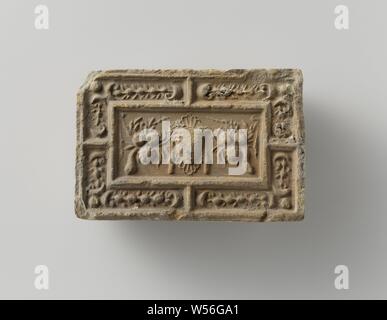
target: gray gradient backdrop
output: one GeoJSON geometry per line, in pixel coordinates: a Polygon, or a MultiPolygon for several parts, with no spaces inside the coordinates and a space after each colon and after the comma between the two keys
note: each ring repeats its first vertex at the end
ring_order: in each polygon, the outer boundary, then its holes
{"type": "Polygon", "coordinates": [[[51,1],[2,0],[0,7],[0,86],[1,90],[0,163],[1,220],[0,225],[0,298],[278,298],[387,298],[386,253],[387,199],[387,122],[386,38],[387,22],[387,6],[385,1],[169,1],[51,1]],[[294,223],[135,222],[89,222],[76,219],[73,211],[74,185],[76,91],[91,70],[115,68],[256,68],[260,67],[298,67],[304,71],[304,106],[307,140],[307,163],[306,214],[304,222],[294,223]],[[350,8],[350,31],[337,31],[334,27],[334,7],[342,2],[350,8]],[[45,3],[50,9],[50,31],[37,31],[34,27],[34,6],[45,3]],[[350,269],[350,290],[338,292],[334,287],[334,266],[345,263],[350,269]],[[50,291],[37,291],[33,285],[36,264],[46,264],[50,270],[50,291]]]}

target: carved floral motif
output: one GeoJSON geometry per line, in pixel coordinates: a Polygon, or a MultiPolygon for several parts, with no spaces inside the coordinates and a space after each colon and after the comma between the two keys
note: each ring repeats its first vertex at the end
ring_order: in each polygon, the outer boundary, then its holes
{"type": "Polygon", "coordinates": [[[279,198],[278,203],[278,207],[284,209],[291,209],[292,207],[292,202],[291,197],[281,197],[283,198],[279,198]]]}
{"type": "Polygon", "coordinates": [[[88,170],[88,183],[86,189],[88,200],[88,206],[91,208],[95,208],[101,206],[100,197],[105,190],[106,184],[105,186],[106,160],[104,154],[101,152],[95,152],[90,154],[88,170]]]}
{"type": "MultiPolygon", "coordinates": [[[[249,123],[243,120],[239,121],[235,120],[228,120],[212,119],[215,121],[222,124],[220,128],[225,131],[228,129],[235,129],[233,130],[246,129],[247,131],[247,158],[246,156],[247,163],[246,173],[252,174],[256,171],[251,164],[251,160],[252,156],[258,157],[258,141],[259,119],[254,115],[252,115],[249,120],[249,123]]],[[[226,158],[225,160],[227,164],[227,150],[225,149],[226,145],[224,143],[223,147],[224,150],[219,150],[218,143],[214,148],[214,152],[222,151],[226,158]]],[[[229,144],[229,142],[226,143],[231,147],[237,148],[238,142],[239,141],[231,140],[229,144]]],[[[241,150],[238,151],[241,152],[241,150]]]]}
{"type": "Polygon", "coordinates": [[[257,99],[264,99],[269,97],[269,84],[251,84],[229,83],[224,83],[216,84],[206,83],[198,86],[198,96],[207,100],[226,99],[238,99],[242,98],[257,99]]]}
{"type": "Polygon", "coordinates": [[[129,175],[133,174],[137,172],[137,165],[139,160],[138,155],[140,148],[146,144],[146,141],[140,140],[140,132],[145,129],[155,129],[157,125],[168,118],[162,117],[158,119],[151,117],[146,120],[142,117],[136,117],[138,118],[129,121],[126,125],[127,134],[130,136],[129,140],[130,144],[123,148],[129,152],[127,158],[126,164],[124,168],[125,173],[129,175]]]}
{"type": "MultiPolygon", "coordinates": [[[[122,148],[128,151],[127,159],[124,171],[128,176],[136,173],[138,169],[139,159],[139,152],[142,146],[146,145],[146,141],[140,141],[140,132],[145,129],[155,129],[164,120],[169,119],[165,117],[158,118],[152,117],[146,119],[143,117],[138,117],[127,122],[125,114],[122,114],[122,119],[130,143],[122,148]]],[[[252,155],[258,156],[258,138],[259,120],[255,115],[250,117],[249,121],[245,121],[210,119],[221,124],[221,128],[226,132],[227,128],[236,130],[243,129],[247,129],[247,173],[252,175],[255,171],[251,164],[252,155]]],[[[187,130],[193,138],[195,129],[208,129],[208,127],[201,125],[201,121],[198,116],[188,113],[171,123],[171,130],[182,128],[187,130]]],[[[203,174],[209,174],[211,164],[206,164],[203,159],[203,164],[185,163],[182,158],[180,163],[169,162],[168,167],[168,173],[172,175],[175,171],[175,167],[182,169],[185,175],[191,176],[198,172],[203,166],[203,174]]],[[[226,143],[221,144],[215,143],[213,149],[213,153],[219,152],[225,156],[225,163],[228,163],[227,156],[226,143]],[[225,150],[217,150],[222,147],[225,150]]],[[[235,136],[236,141],[227,141],[228,146],[238,149],[238,140],[235,136]]],[[[192,139],[191,144],[191,162],[194,158],[194,142],[192,139]]],[[[162,140],[158,143],[160,147],[167,142],[162,140]]],[[[171,142],[171,151],[174,146],[178,141],[171,142]]],[[[229,139],[234,138],[230,135],[229,139]]]]}
{"type": "MultiPolygon", "coordinates": [[[[204,129],[206,128],[200,125],[201,121],[198,117],[190,114],[184,115],[173,123],[171,129],[183,128],[188,130],[192,138],[194,135],[194,129],[204,129]]],[[[184,163],[183,160],[179,164],[174,164],[170,161],[168,168],[168,173],[171,174],[174,172],[174,166],[176,166],[183,170],[184,174],[190,176],[198,172],[202,165],[200,164],[188,163],[184,163]]],[[[191,141],[191,159],[193,159],[193,155],[194,149],[193,141],[191,141]]],[[[208,166],[204,165],[205,167],[205,173],[207,173],[208,166]]]]}
{"type": "Polygon", "coordinates": [[[90,154],[88,170],[88,183],[86,187],[87,201],[89,208],[122,208],[157,207],[165,207],[176,208],[180,206],[182,202],[182,196],[180,191],[172,190],[141,190],[137,191],[123,190],[106,190],[105,178],[106,170],[106,160],[103,152],[95,152],[90,154]]]}
{"type": "Polygon", "coordinates": [[[289,153],[281,152],[277,152],[273,157],[273,186],[274,192],[277,198],[278,207],[285,209],[292,209],[292,201],[291,197],[292,189],[292,173],[291,158],[289,153]]]}
{"type": "Polygon", "coordinates": [[[182,98],[183,94],[181,85],[177,84],[166,85],[160,84],[123,83],[116,83],[104,84],[100,81],[96,80],[90,86],[89,102],[90,110],[90,133],[91,137],[103,138],[107,135],[106,112],[107,105],[109,100],[177,100],[182,98]]]}
{"type": "Polygon", "coordinates": [[[110,190],[105,192],[101,199],[102,202],[105,207],[116,208],[125,208],[150,207],[170,207],[175,208],[181,206],[182,197],[180,192],[172,190],[143,191],[114,190],[110,190]]]}
{"type": "Polygon", "coordinates": [[[206,190],[199,193],[196,199],[196,203],[198,207],[233,208],[258,209],[265,209],[273,206],[273,199],[272,195],[266,192],[226,192],[210,191],[206,190]]]}
{"type": "Polygon", "coordinates": [[[292,107],[293,99],[293,93],[291,90],[290,86],[280,86],[277,90],[277,96],[274,97],[272,103],[272,134],[277,138],[289,138],[292,134],[291,127],[292,129],[292,121],[293,111],[292,107]]]}
{"type": "Polygon", "coordinates": [[[153,84],[131,84],[115,83],[110,86],[109,91],[111,94],[112,98],[122,100],[171,100],[180,99],[182,96],[182,89],[180,85],[175,84],[171,85],[153,84]]]}
{"type": "Polygon", "coordinates": [[[107,135],[106,112],[107,98],[104,92],[103,85],[99,82],[93,82],[90,89],[93,94],[90,97],[90,103],[89,101],[90,109],[90,115],[91,119],[90,126],[90,133],[92,137],[96,137],[101,138],[107,135]]]}
{"type": "MultiPolygon", "coordinates": [[[[81,114],[87,138],[105,138],[111,128],[107,128],[107,107],[110,100],[144,101],[144,107],[154,101],[154,107],[160,105],[162,111],[165,105],[178,106],[177,112],[182,112],[181,109],[187,107],[186,114],[171,122],[172,128],[185,128],[193,135],[193,131],[198,128],[207,129],[201,123],[207,124],[214,107],[239,108],[247,113],[245,105],[254,101],[267,102],[269,109],[267,115],[271,117],[267,133],[270,137],[269,145],[274,148],[268,160],[269,184],[268,189],[246,189],[246,185],[241,184],[241,190],[228,190],[226,185],[223,189],[213,190],[211,186],[206,187],[192,183],[184,195],[181,190],[173,190],[179,186],[170,181],[167,189],[142,190],[123,187],[108,189],[106,185],[106,150],[107,140],[90,139],[87,143],[93,147],[85,152],[85,159],[82,163],[83,171],[81,177],[82,192],[80,198],[84,209],[94,208],[90,214],[97,216],[109,211],[99,210],[110,208],[123,208],[132,210],[113,210],[109,213],[125,212],[134,213],[140,208],[182,208],[199,209],[224,209],[267,210],[268,215],[272,209],[298,210],[298,171],[292,172],[292,158],[299,164],[300,156],[290,151],[292,136],[298,137],[298,127],[294,125],[298,118],[299,93],[291,71],[280,71],[266,77],[262,75],[244,78],[226,76],[222,78],[212,77],[191,77],[182,87],[182,76],[169,81],[164,78],[151,77],[148,82],[143,76],[137,79],[101,77],[90,83],[90,87],[84,93],[82,102],[86,107],[81,114]],[[206,120],[188,112],[196,112],[195,107],[205,107],[212,110],[205,112],[206,120]],[[167,102],[180,99],[181,104],[167,102]]],[[[132,118],[122,115],[123,126],[119,129],[125,131],[125,141],[121,138],[119,150],[126,156],[118,161],[128,175],[136,174],[138,170],[140,149],[146,142],[140,140],[139,133],[144,129],[160,129],[159,124],[168,118],[145,114],[141,116],[132,118]]],[[[259,118],[255,115],[240,121],[226,115],[227,120],[221,119],[211,119],[221,125],[221,129],[247,129],[248,157],[247,173],[253,174],[259,160],[259,118]]],[[[179,168],[186,176],[193,176],[202,170],[204,174],[209,174],[212,165],[204,164],[186,164],[182,162],[177,164],[171,164],[163,168],[170,174],[174,174],[174,167],[179,168]]],[[[214,143],[213,152],[217,152],[220,144],[214,143]]],[[[141,106],[141,101],[132,104],[137,108],[141,106]]],[[[227,165],[227,153],[225,149],[225,161],[227,165]]],[[[166,142],[160,141],[160,147],[166,142]]],[[[145,209],[138,212],[149,212],[145,209]]]]}

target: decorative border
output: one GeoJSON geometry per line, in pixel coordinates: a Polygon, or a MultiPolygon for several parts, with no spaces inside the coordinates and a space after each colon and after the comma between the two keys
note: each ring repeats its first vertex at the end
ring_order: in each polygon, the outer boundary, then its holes
{"type": "MultiPolygon", "coordinates": [[[[113,130],[108,137],[108,172],[107,183],[109,187],[118,186],[116,187],[125,186],[140,187],[147,183],[151,187],[185,186],[188,184],[194,187],[204,185],[220,186],[226,182],[237,187],[243,185],[247,188],[258,188],[264,190],[268,188],[268,169],[265,170],[267,158],[267,142],[268,138],[266,133],[269,125],[269,117],[267,117],[267,111],[270,105],[266,103],[264,104],[250,104],[245,106],[244,113],[257,116],[259,121],[259,160],[260,164],[258,173],[251,177],[228,177],[214,177],[210,176],[204,177],[193,177],[160,176],[156,182],[152,177],[134,176],[116,177],[115,168],[113,164],[116,163],[118,155],[117,150],[118,141],[116,141],[117,134],[113,130]]],[[[130,104],[117,101],[114,101],[108,104],[108,117],[109,128],[116,128],[116,115],[118,111],[130,112],[139,110],[137,105],[130,104]]],[[[181,114],[202,113],[206,111],[193,108],[179,108],[171,106],[162,106],[148,105],[146,106],[141,106],[141,112],[146,113],[151,111],[158,112],[161,117],[164,112],[169,112],[173,111],[181,114]]],[[[233,109],[225,110],[224,107],[217,106],[211,109],[211,114],[214,118],[217,112],[228,113],[238,113],[239,109],[233,109]]]]}

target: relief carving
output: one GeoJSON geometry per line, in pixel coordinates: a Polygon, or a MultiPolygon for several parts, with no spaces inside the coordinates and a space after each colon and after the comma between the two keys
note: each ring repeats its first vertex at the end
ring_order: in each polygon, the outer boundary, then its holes
{"type": "MultiPolygon", "coordinates": [[[[128,150],[128,154],[125,167],[124,169],[126,174],[129,175],[133,174],[137,172],[137,166],[139,161],[138,157],[138,153],[141,147],[145,145],[147,141],[140,141],[140,132],[145,129],[155,129],[157,125],[168,118],[162,117],[156,120],[156,117],[151,117],[145,120],[142,116],[130,121],[126,124],[126,129],[129,136],[129,144],[123,148],[124,150],[128,150]]],[[[123,120],[125,120],[125,114],[122,114],[123,120]]]]}
{"type": "Polygon", "coordinates": [[[154,191],[143,191],[113,190],[108,190],[102,197],[102,202],[105,207],[116,208],[128,208],[151,207],[169,207],[176,208],[181,205],[182,197],[180,192],[172,190],[154,191]]]}
{"type": "MultiPolygon", "coordinates": [[[[194,138],[195,134],[195,129],[222,129],[225,133],[229,129],[233,129],[237,132],[240,129],[247,129],[247,174],[254,174],[255,170],[252,164],[252,157],[258,158],[259,130],[259,118],[254,115],[250,116],[248,120],[227,120],[210,117],[205,117],[212,122],[211,127],[203,125],[199,116],[188,113],[171,122],[171,132],[176,129],[185,128],[191,136],[191,163],[184,163],[183,159],[177,163],[170,162],[165,169],[169,175],[174,174],[176,167],[182,169],[185,175],[189,176],[193,176],[202,168],[203,174],[208,175],[211,171],[211,164],[204,163],[204,138],[202,142],[203,147],[202,154],[203,159],[202,163],[193,163],[194,156],[195,142],[194,138]]],[[[124,169],[125,174],[130,175],[136,174],[141,163],[139,157],[139,150],[147,143],[140,138],[140,133],[145,129],[155,129],[159,134],[159,148],[168,142],[169,137],[164,137],[161,132],[161,123],[165,120],[172,120],[168,117],[164,117],[160,116],[159,118],[142,116],[133,118],[122,112],[121,120],[126,131],[124,135],[125,139],[121,139],[120,153],[123,157],[126,150],[126,163],[124,169]]],[[[229,137],[228,141],[223,143],[218,143],[218,138],[214,135],[212,153],[215,160],[218,151],[224,154],[225,167],[230,164],[226,147],[233,148],[233,152],[242,154],[242,150],[238,146],[238,140],[237,135],[229,137]]],[[[181,140],[171,141],[170,150],[174,148],[176,144],[181,142],[181,140]]],[[[160,157],[158,165],[161,165],[161,155],[160,157]]],[[[161,154],[161,149],[158,153],[161,154]]]]}
{"type": "Polygon", "coordinates": [[[129,84],[115,83],[110,86],[109,90],[112,98],[120,100],[176,100],[182,98],[182,87],[176,84],[172,85],[161,85],[163,84],[156,85],[136,83],[137,84],[129,84]]]}
{"type": "Polygon", "coordinates": [[[137,100],[141,101],[146,100],[152,100],[159,101],[168,100],[168,101],[181,99],[183,96],[183,91],[181,85],[177,84],[167,85],[162,84],[130,83],[111,83],[105,84],[100,81],[94,81],[90,87],[89,102],[90,108],[89,112],[90,116],[89,123],[90,129],[89,133],[91,137],[102,138],[107,135],[106,115],[107,105],[110,100],[137,100]]]}
{"type": "Polygon", "coordinates": [[[88,183],[86,187],[86,191],[88,199],[87,203],[90,208],[98,208],[101,204],[100,198],[104,191],[106,186],[105,183],[106,165],[106,161],[105,156],[103,152],[92,152],[89,157],[88,164],[88,183]]]}
{"type": "Polygon", "coordinates": [[[90,112],[89,126],[90,132],[91,137],[104,138],[107,134],[106,114],[107,102],[107,97],[104,92],[104,88],[101,82],[94,82],[91,86],[90,90],[91,92],[89,104],[90,106],[89,112],[90,112]]]}
{"type": "Polygon", "coordinates": [[[180,191],[172,190],[141,190],[137,191],[121,190],[112,190],[106,189],[106,185],[105,181],[106,177],[106,159],[104,153],[99,151],[95,151],[90,153],[88,164],[88,183],[86,187],[87,203],[89,208],[124,208],[155,207],[167,207],[176,208],[181,205],[182,197],[180,191]]]}
{"type": "Polygon", "coordinates": [[[273,188],[274,192],[278,199],[278,207],[285,209],[292,209],[292,201],[291,197],[292,191],[292,166],[291,157],[289,153],[281,152],[276,152],[273,157],[273,188]]]}
{"type": "Polygon", "coordinates": [[[282,85],[275,91],[275,95],[272,99],[272,133],[274,137],[279,138],[288,138],[292,136],[292,127],[293,123],[292,119],[293,115],[293,110],[292,106],[293,100],[293,94],[290,86],[282,85]]]}
{"type": "Polygon", "coordinates": [[[275,221],[302,220],[304,213],[304,128],[302,109],[302,75],[300,70],[293,69],[219,70],[124,70],[101,71],[92,73],[79,91],[77,115],[76,212],[78,217],[86,219],[129,219],[275,221]],[[181,144],[190,147],[182,149],[184,156],[190,156],[191,163],[183,160],[164,162],[164,156],[169,159],[181,144]],[[242,173],[230,173],[242,163],[244,168],[242,173]],[[184,138],[178,134],[173,136],[174,130],[184,133],[184,138]],[[148,146],[150,136],[154,149],[148,146]],[[142,160],[151,159],[147,164],[142,160]],[[146,137],[145,128],[150,135],[146,137]],[[213,159],[208,164],[207,158],[213,159]]]}
{"type": "Polygon", "coordinates": [[[254,99],[259,100],[268,98],[270,94],[269,85],[264,83],[265,84],[254,84],[226,83],[214,84],[206,83],[199,86],[197,92],[198,97],[206,100],[210,100],[245,99],[254,99]]]}
{"type": "MultiPolygon", "coordinates": [[[[221,124],[220,128],[226,131],[228,129],[235,129],[233,130],[246,129],[247,131],[247,154],[246,158],[247,162],[247,174],[254,174],[255,170],[251,164],[252,154],[258,159],[258,149],[259,139],[258,135],[259,125],[259,119],[253,114],[247,122],[243,120],[240,121],[232,120],[214,119],[214,121],[221,124]]],[[[237,146],[238,145],[237,141],[230,141],[231,145],[237,146]]],[[[213,151],[216,152],[218,151],[218,145],[216,145],[213,151]]],[[[227,164],[227,154],[226,150],[223,150],[226,156],[225,160],[227,164]]]]}
{"type": "Polygon", "coordinates": [[[202,207],[211,208],[233,208],[256,209],[265,209],[273,207],[273,194],[266,192],[243,192],[237,191],[231,192],[227,191],[221,192],[209,190],[199,192],[199,193],[196,199],[196,203],[199,208],[204,208],[202,207]]]}

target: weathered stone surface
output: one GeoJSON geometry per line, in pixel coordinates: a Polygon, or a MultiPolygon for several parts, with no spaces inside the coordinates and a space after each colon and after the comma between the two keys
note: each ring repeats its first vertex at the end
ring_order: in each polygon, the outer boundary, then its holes
{"type": "MultiPolygon", "coordinates": [[[[132,219],[262,221],[286,221],[304,219],[304,124],[302,108],[302,74],[300,70],[291,69],[221,70],[139,70],[92,72],[78,94],[77,119],[77,147],[75,209],[77,217],[85,219],[132,219]],[[148,128],[161,132],[162,119],[170,121],[171,128],[184,128],[191,132],[195,129],[247,129],[247,171],[241,175],[230,175],[228,169],[233,166],[226,160],[226,164],[142,164],[139,159],[139,151],[142,145],[138,137],[140,130],[148,128]]],[[[212,150],[215,160],[219,148],[215,142],[212,150]]]]}

